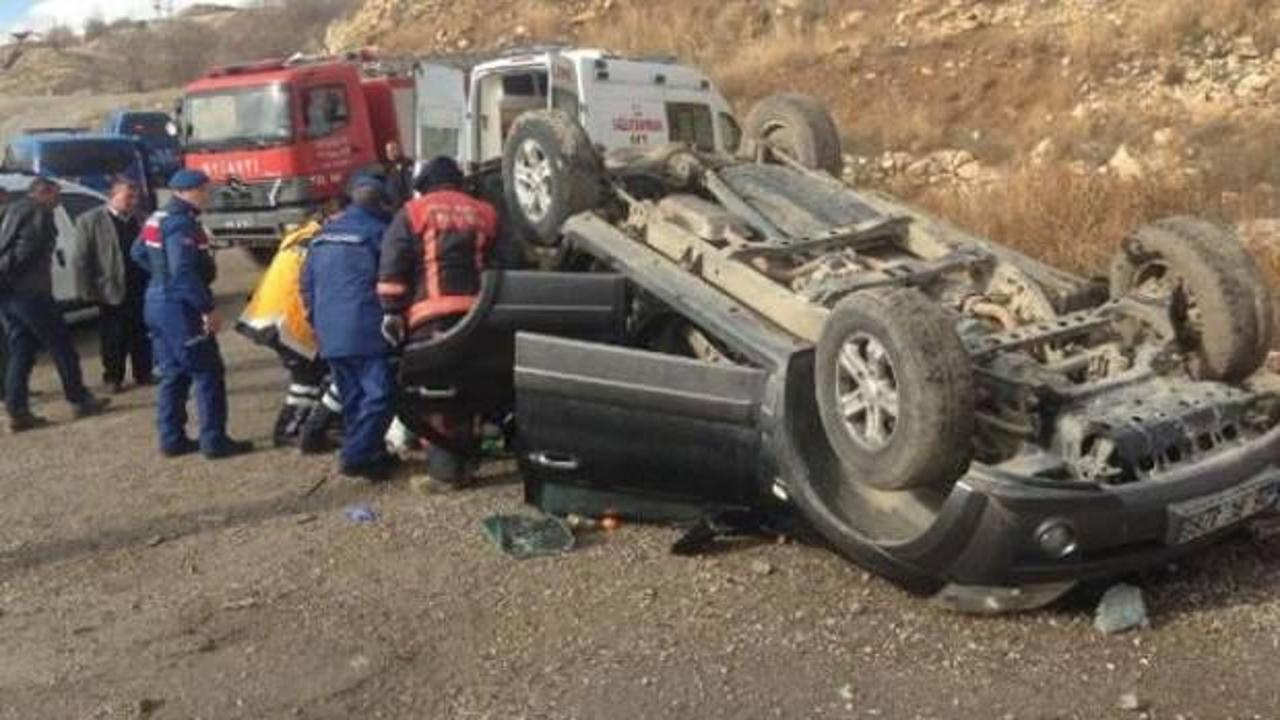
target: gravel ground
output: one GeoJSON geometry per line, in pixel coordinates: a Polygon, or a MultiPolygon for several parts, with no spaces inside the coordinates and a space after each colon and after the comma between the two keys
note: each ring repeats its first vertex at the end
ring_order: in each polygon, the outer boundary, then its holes
{"type": "MultiPolygon", "coordinates": [[[[1270,718],[1280,716],[1280,685],[1273,668],[1280,644],[1280,540],[1251,535],[1137,581],[1146,588],[1155,626],[1135,634],[1107,638],[1091,629],[1092,595],[1081,592],[1046,611],[998,619],[965,618],[932,607],[817,547],[751,541],[693,560],[668,555],[676,530],[634,527],[586,538],[586,546],[563,558],[516,562],[498,555],[481,535],[478,521],[491,512],[520,509],[519,481],[499,470],[482,488],[461,495],[421,497],[402,482],[374,489],[333,478],[332,461],[269,450],[224,463],[160,460],[153,448],[150,392],[132,391],[106,417],[71,424],[48,366],[35,379],[55,428],[0,441],[0,720],[63,718],[850,718],[1270,718]],[[344,506],[369,501],[383,516],[375,525],[354,526],[342,517],[344,506]]],[[[230,335],[226,339],[235,432],[265,445],[284,376],[270,357],[230,335]]],[[[221,291],[231,313],[253,273],[238,255],[226,255],[221,291]]]]}

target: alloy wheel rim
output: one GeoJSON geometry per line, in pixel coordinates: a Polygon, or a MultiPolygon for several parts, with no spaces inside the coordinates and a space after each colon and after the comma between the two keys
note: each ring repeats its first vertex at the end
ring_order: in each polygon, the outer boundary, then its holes
{"type": "Polygon", "coordinates": [[[513,171],[516,197],[522,212],[529,221],[540,224],[549,214],[552,203],[552,166],[551,159],[537,140],[529,139],[522,143],[516,155],[513,171]]]}
{"type": "Polygon", "coordinates": [[[897,373],[889,353],[879,340],[866,333],[856,333],[841,346],[836,367],[836,389],[840,415],[844,429],[854,442],[871,451],[883,451],[892,441],[896,432],[901,410],[897,373]]]}

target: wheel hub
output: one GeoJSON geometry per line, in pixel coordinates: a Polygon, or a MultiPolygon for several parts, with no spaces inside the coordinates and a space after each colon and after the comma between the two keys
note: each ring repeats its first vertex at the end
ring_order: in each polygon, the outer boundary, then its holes
{"type": "Polygon", "coordinates": [[[842,346],[836,371],[837,381],[836,385],[841,416],[845,430],[855,442],[872,451],[882,450],[890,444],[895,433],[900,411],[900,400],[895,368],[883,344],[875,338],[865,333],[858,333],[849,338],[842,346]]]}
{"type": "Polygon", "coordinates": [[[522,143],[516,155],[513,170],[516,198],[521,210],[529,221],[539,223],[545,219],[550,211],[552,200],[552,161],[536,139],[528,139],[522,143]]]}

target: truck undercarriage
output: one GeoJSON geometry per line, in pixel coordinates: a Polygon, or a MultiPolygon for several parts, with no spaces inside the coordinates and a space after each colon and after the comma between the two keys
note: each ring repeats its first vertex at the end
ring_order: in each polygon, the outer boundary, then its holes
{"type": "MultiPolygon", "coordinates": [[[[763,439],[760,467],[752,475],[761,496],[782,497],[845,554],[963,610],[989,612],[1042,605],[1082,579],[1131,570],[1176,555],[1273,506],[1280,494],[1280,399],[1275,376],[1259,371],[1271,338],[1271,298],[1255,266],[1229,233],[1193,218],[1173,218],[1136,231],[1116,260],[1111,282],[1083,280],[951,227],[877,193],[856,192],[778,151],[766,162],[728,159],[673,146],[606,155],[601,166],[606,200],[563,225],[564,246],[625,277],[649,307],[660,307],[678,330],[643,335],[651,352],[692,356],[697,365],[653,366],[661,360],[611,356],[609,370],[581,360],[580,372],[630,398],[577,400],[620,408],[689,401],[665,388],[674,373],[707,374],[708,388],[715,368],[743,367],[762,374],[752,422],[763,439]],[[633,361],[635,378],[619,369],[633,361]]],[[[588,347],[523,337],[524,357],[517,355],[517,387],[569,356],[594,352],[588,347]]],[[[558,456],[574,457],[585,443],[610,441],[582,427],[583,438],[551,441],[558,456]]],[[[550,403],[539,385],[516,403],[550,403]]],[[[708,391],[702,401],[713,405],[725,400],[708,391]]],[[[547,450],[536,430],[531,445],[547,450]]]]}

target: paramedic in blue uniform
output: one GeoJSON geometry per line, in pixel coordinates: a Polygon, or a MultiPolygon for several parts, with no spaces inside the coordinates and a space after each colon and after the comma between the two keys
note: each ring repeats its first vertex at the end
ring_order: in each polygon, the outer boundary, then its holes
{"type": "Polygon", "coordinates": [[[171,178],[172,199],[149,219],[132,251],[132,258],[151,275],[145,296],[145,321],[152,340],[155,360],[162,378],[159,384],[157,422],[161,452],[170,458],[200,452],[209,459],[223,459],[252,451],[252,443],[236,441],[227,436],[227,402],[224,366],[216,336],[223,324],[210,287],[217,276],[207,235],[198,218],[207,201],[209,178],[200,171],[182,170],[171,178]],[[200,430],[198,442],[187,436],[187,405],[193,385],[197,402],[200,430]]]}
{"type": "Polygon", "coordinates": [[[390,359],[391,349],[381,332],[382,311],[377,292],[382,238],[389,221],[388,197],[382,179],[364,175],[355,180],[351,193],[351,203],[344,212],[328,222],[311,242],[301,278],[302,297],[317,338],[320,356],[329,363],[332,378],[342,403],[345,434],[340,456],[342,474],[378,482],[387,479],[396,465],[396,458],[387,451],[385,439],[393,419],[394,379],[390,359]]]}

